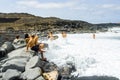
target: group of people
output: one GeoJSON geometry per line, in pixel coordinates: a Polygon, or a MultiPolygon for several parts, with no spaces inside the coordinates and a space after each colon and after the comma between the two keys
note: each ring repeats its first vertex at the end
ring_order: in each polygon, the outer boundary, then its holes
{"type": "MultiPolygon", "coordinates": [[[[41,56],[42,60],[46,60],[46,59],[43,54],[44,54],[45,50],[44,49],[44,43],[38,43],[38,39],[39,37],[35,34],[30,34],[32,35],[26,34],[25,34],[26,48],[26,52],[30,51],[28,50],[30,49],[36,52],[41,54],[41,56]]],[[[52,41],[53,39],[54,41],[54,37],[52,32],[49,32],[47,37],[52,41]]],[[[63,31],[61,34],[63,38],[66,38],[67,36],[66,32],[63,31]]],[[[15,40],[12,42],[17,43],[19,40],[20,36],[18,35],[17,35],[15,40]]],[[[96,37],[95,33],[94,35],[93,33],[93,39],[97,38],[96,37]]]]}
{"type": "MultiPolygon", "coordinates": [[[[54,40],[56,38],[54,37],[52,32],[50,32],[48,33],[48,37],[50,40],[54,40]]],[[[66,38],[67,36],[66,32],[62,31],[61,34],[63,38],[66,38]]]]}
{"type": "MultiPolygon", "coordinates": [[[[25,36],[26,48],[26,52],[29,52],[27,51],[32,50],[36,52],[36,53],[40,53],[41,54],[41,58],[42,60],[46,60],[46,58],[44,56],[44,51],[45,53],[44,47],[44,43],[38,43],[38,38],[39,38],[36,34],[32,34],[30,35],[26,33],[25,36]]],[[[52,40],[50,41],[54,40],[55,37],[54,37],[52,32],[49,32],[47,38],[48,36],[48,39],[52,40]]],[[[18,34],[13,42],[16,43],[20,40],[20,36],[18,34]]],[[[67,36],[68,35],[64,32],[61,33],[63,38],[66,38],[67,36]]]]}

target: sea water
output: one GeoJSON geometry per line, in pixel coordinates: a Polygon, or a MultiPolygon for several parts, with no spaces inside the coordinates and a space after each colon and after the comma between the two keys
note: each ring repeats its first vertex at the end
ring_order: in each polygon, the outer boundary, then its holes
{"type": "Polygon", "coordinates": [[[120,39],[120,33],[115,33],[107,32],[105,33],[96,33],[96,39],[93,39],[92,34],[93,33],[79,34],[68,34],[66,39],[65,37],[65,39],[61,37],[61,34],[56,34],[60,37],[58,39],[51,41],[50,40],[46,41],[49,45],[49,48],[45,54],[45,57],[50,61],[55,63],[59,66],[63,66],[64,65],[68,62],[72,62],[75,66],[77,70],[76,71],[72,73],[72,75],[87,76],[91,76],[95,75],[100,76],[111,76],[116,77],[120,79],[120,50],[120,42],[119,37],[120,39]]]}

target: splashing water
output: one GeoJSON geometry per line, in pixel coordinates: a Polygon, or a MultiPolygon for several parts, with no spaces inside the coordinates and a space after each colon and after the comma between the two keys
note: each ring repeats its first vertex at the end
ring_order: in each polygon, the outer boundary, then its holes
{"type": "Polygon", "coordinates": [[[99,75],[97,76],[103,75],[114,76],[120,78],[120,72],[119,74],[120,68],[119,69],[120,63],[120,51],[119,53],[120,47],[120,41],[117,39],[110,39],[105,37],[119,37],[119,33],[115,34],[117,33],[98,33],[100,34],[96,34],[96,39],[92,39],[92,34],[68,34],[68,37],[65,39],[62,38],[60,34],[56,34],[60,37],[59,38],[53,41],[48,40],[47,42],[49,45],[49,49],[45,54],[45,55],[47,58],[49,60],[55,63],[59,66],[63,66],[64,65],[68,62],[70,61],[76,65],[77,71],[71,74],[73,75],[86,76],[99,75]]]}

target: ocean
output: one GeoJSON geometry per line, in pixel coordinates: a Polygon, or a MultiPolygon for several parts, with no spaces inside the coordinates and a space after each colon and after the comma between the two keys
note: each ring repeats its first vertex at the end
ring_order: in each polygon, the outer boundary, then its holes
{"type": "Polygon", "coordinates": [[[104,33],[96,33],[96,39],[93,39],[92,34],[93,33],[77,34],[68,34],[66,39],[63,39],[61,36],[61,34],[56,34],[60,37],[59,38],[53,41],[42,41],[49,44],[49,49],[45,54],[46,58],[50,61],[55,63],[59,66],[63,66],[67,63],[70,62],[74,63],[77,70],[77,71],[72,73],[72,75],[76,75],[80,77],[87,76],[95,76],[93,75],[102,76],[109,76],[116,77],[120,79],[120,67],[119,69],[120,63],[120,33],[106,32],[104,33]]]}

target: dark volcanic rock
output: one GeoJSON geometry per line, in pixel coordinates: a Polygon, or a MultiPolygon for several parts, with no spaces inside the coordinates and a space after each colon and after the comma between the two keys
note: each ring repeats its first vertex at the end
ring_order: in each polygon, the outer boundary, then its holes
{"type": "Polygon", "coordinates": [[[11,42],[5,42],[2,46],[2,48],[6,49],[7,53],[8,53],[13,50],[15,49],[11,42]]]}
{"type": "Polygon", "coordinates": [[[0,58],[2,58],[6,56],[7,52],[5,48],[1,47],[0,48],[0,58]]]}
{"type": "Polygon", "coordinates": [[[59,70],[58,69],[57,65],[52,62],[46,62],[44,66],[43,68],[42,66],[43,71],[46,72],[50,72],[55,70],[59,70]]]}
{"type": "Polygon", "coordinates": [[[5,57],[7,54],[15,49],[11,42],[5,42],[0,48],[0,58],[5,57]]]}
{"type": "Polygon", "coordinates": [[[120,80],[118,78],[109,76],[86,76],[82,77],[71,77],[71,80],[120,80]]]}
{"type": "Polygon", "coordinates": [[[19,65],[21,64],[9,64],[5,65],[2,69],[2,72],[4,72],[8,70],[9,69],[15,69],[22,72],[25,71],[25,65],[23,64],[19,65]]]}

